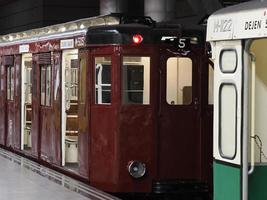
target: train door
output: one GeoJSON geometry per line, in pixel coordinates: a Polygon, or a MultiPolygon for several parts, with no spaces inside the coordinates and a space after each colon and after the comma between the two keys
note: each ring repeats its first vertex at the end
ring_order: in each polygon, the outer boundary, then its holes
{"type": "Polygon", "coordinates": [[[6,65],[8,61],[7,57],[5,56],[4,55],[1,59],[1,87],[0,104],[0,142],[2,145],[6,145],[6,114],[7,96],[7,80],[6,82],[7,77],[6,73],[7,73],[6,65]]]}
{"type": "Polygon", "coordinates": [[[90,110],[90,134],[89,132],[90,140],[90,160],[94,160],[90,165],[90,182],[96,182],[103,183],[107,176],[111,177],[109,180],[111,183],[114,179],[114,172],[115,168],[114,161],[116,159],[114,151],[115,151],[114,147],[116,139],[117,121],[117,114],[116,109],[118,104],[118,100],[114,94],[117,90],[115,89],[117,81],[115,78],[115,74],[117,67],[116,59],[115,55],[117,55],[115,49],[112,47],[102,47],[100,48],[95,48],[90,51],[91,57],[90,68],[92,71],[92,78],[90,88],[92,99],[90,110]]]}
{"type": "Polygon", "coordinates": [[[31,150],[31,137],[32,117],[32,54],[28,53],[29,54],[23,54],[22,57],[21,81],[21,92],[22,90],[21,97],[21,150],[27,150],[25,151],[31,150]]]}
{"type": "Polygon", "coordinates": [[[21,96],[20,89],[20,79],[21,61],[21,57],[20,55],[17,55],[13,56],[6,56],[6,73],[7,99],[7,111],[6,109],[7,116],[6,126],[7,126],[6,132],[7,130],[6,146],[9,146],[13,148],[20,149],[20,145],[21,141],[20,136],[20,94],[21,96]]]}
{"type": "Polygon", "coordinates": [[[62,112],[61,119],[62,123],[61,127],[62,139],[62,166],[74,170],[78,170],[78,49],[74,49],[72,50],[64,50],[62,56],[62,105],[62,112]]]}
{"type": "Polygon", "coordinates": [[[163,179],[198,179],[200,175],[199,151],[200,145],[198,141],[200,140],[200,135],[198,131],[199,125],[198,111],[199,109],[199,100],[198,87],[199,83],[198,76],[198,66],[192,55],[186,56],[177,56],[177,53],[172,53],[169,51],[165,51],[161,53],[160,89],[160,106],[159,131],[159,171],[159,178],[163,179]]]}
{"type": "Polygon", "coordinates": [[[39,87],[40,87],[40,94],[39,126],[39,130],[41,142],[40,145],[40,150],[41,158],[45,160],[49,160],[50,150],[51,152],[50,144],[52,143],[50,135],[52,133],[50,124],[53,123],[57,123],[51,121],[51,115],[53,99],[52,96],[52,72],[51,53],[42,53],[44,54],[39,54],[39,67],[38,65],[40,72],[40,83],[39,87]]]}
{"type": "Polygon", "coordinates": [[[243,160],[246,156],[246,144],[242,150],[242,143],[246,138],[246,127],[243,127],[242,123],[246,124],[246,119],[243,114],[243,108],[247,108],[245,99],[243,99],[243,88],[247,88],[243,83],[244,79],[243,62],[243,54],[241,41],[237,40],[236,41],[222,42],[217,42],[215,52],[212,53],[215,55],[215,68],[214,75],[215,79],[214,86],[214,137],[213,150],[214,162],[213,166],[214,180],[214,199],[219,200],[231,199],[236,200],[247,199],[246,195],[247,173],[247,162],[243,160]]]}
{"type": "Polygon", "coordinates": [[[5,57],[6,61],[6,78],[7,94],[6,99],[7,97],[6,112],[6,122],[5,122],[7,127],[6,128],[6,146],[12,146],[13,127],[14,119],[13,121],[14,107],[14,83],[15,79],[14,76],[15,72],[14,67],[14,57],[12,56],[7,56],[5,57]]]}
{"type": "Polygon", "coordinates": [[[32,141],[31,147],[31,151],[34,156],[37,156],[46,161],[59,164],[61,160],[60,149],[60,109],[60,95],[58,97],[60,76],[59,77],[60,69],[60,53],[56,52],[49,52],[47,53],[41,53],[33,55],[32,82],[32,116],[31,137],[32,141]]]}

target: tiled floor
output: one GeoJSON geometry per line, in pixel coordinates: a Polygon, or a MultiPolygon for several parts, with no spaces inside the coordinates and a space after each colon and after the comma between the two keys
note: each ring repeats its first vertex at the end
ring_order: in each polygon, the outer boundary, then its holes
{"type": "Polygon", "coordinates": [[[66,188],[61,185],[54,182],[41,175],[26,168],[22,165],[18,164],[7,158],[0,156],[0,200],[77,200],[100,199],[113,199],[109,194],[108,197],[103,198],[103,196],[99,198],[88,198],[76,192],[74,192],[66,188]]]}

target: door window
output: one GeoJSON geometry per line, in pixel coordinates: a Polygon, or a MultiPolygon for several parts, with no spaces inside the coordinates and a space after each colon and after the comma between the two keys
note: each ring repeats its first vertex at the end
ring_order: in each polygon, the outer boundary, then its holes
{"type": "Polygon", "coordinates": [[[40,65],[41,67],[41,105],[44,106],[51,106],[51,65],[40,65]]]}
{"type": "Polygon", "coordinates": [[[30,60],[25,60],[24,63],[25,69],[24,67],[25,73],[25,83],[24,81],[25,89],[25,103],[31,104],[32,98],[32,61],[30,60]]]}
{"type": "Polygon", "coordinates": [[[220,55],[220,67],[222,72],[225,73],[231,73],[235,72],[237,65],[237,54],[235,50],[231,49],[226,49],[228,50],[223,50],[220,55]]]}
{"type": "Polygon", "coordinates": [[[15,100],[14,99],[14,85],[15,87],[14,82],[14,66],[7,66],[7,99],[11,101],[15,100]]]}
{"type": "Polygon", "coordinates": [[[150,57],[135,57],[125,56],[124,58],[123,56],[122,78],[122,99],[124,104],[149,104],[150,98],[150,57]]]}
{"type": "Polygon", "coordinates": [[[220,116],[219,122],[220,120],[219,131],[219,144],[220,152],[221,156],[226,158],[231,159],[235,157],[236,149],[236,122],[237,114],[236,116],[237,106],[237,95],[235,86],[232,84],[224,84],[221,86],[220,93],[220,114],[219,118],[220,116]]]}
{"type": "Polygon", "coordinates": [[[190,58],[184,57],[172,57],[167,60],[167,81],[166,86],[167,84],[166,93],[167,91],[166,99],[167,103],[171,105],[186,105],[191,104],[192,100],[192,61],[190,58]]]}

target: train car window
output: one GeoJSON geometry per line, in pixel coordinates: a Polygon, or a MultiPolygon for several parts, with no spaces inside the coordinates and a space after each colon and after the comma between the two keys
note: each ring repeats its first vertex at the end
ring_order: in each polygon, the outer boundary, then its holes
{"type": "Polygon", "coordinates": [[[78,59],[71,59],[71,64],[70,75],[71,91],[71,100],[77,100],[78,98],[78,59]]]}
{"type": "Polygon", "coordinates": [[[25,70],[25,84],[24,82],[25,86],[25,103],[31,104],[32,98],[32,63],[33,62],[25,60],[27,61],[24,62],[25,70]]]}
{"type": "Polygon", "coordinates": [[[150,57],[133,57],[125,56],[124,58],[123,56],[122,78],[122,98],[124,104],[149,104],[150,102],[150,57]]]}
{"type": "Polygon", "coordinates": [[[41,105],[44,106],[51,106],[51,65],[41,65],[41,105]]]}
{"type": "Polygon", "coordinates": [[[192,100],[192,61],[190,58],[184,57],[172,57],[167,60],[167,87],[166,92],[167,90],[166,100],[168,104],[173,105],[186,105],[191,104],[192,100]]]}
{"type": "Polygon", "coordinates": [[[111,57],[96,57],[95,60],[95,103],[98,104],[110,104],[111,102],[111,57]]]}
{"type": "Polygon", "coordinates": [[[79,72],[80,76],[79,87],[79,99],[80,103],[84,104],[85,103],[86,95],[86,82],[87,72],[86,61],[86,57],[81,57],[80,60],[80,67],[79,72]]]}
{"type": "Polygon", "coordinates": [[[237,66],[237,55],[236,51],[232,49],[227,49],[229,50],[223,50],[220,55],[220,67],[222,72],[225,73],[231,73],[235,72],[235,70],[237,66]]]}
{"type": "Polygon", "coordinates": [[[237,94],[236,90],[235,85],[231,84],[223,84],[220,88],[220,100],[219,107],[220,111],[219,122],[220,122],[219,127],[219,144],[220,152],[221,156],[229,159],[233,159],[235,155],[236,151],[236,126],[237,110],[236,105],[237,107],[237,94]]]}
{"type": "Polygon", "coordinates": [[[208,84],[208,103],[209,105],[213,105],[214,99],[213,100],[214,94],[213,95],[214,81],[214,70],[212,66],[210,65],[209,66],[208,77],[209,75],[208,84]]]}
{"type": "Polygon", "coordinates": [[[14,85],[15,87],[14,82],[14,66],[7,66],[7,99],[13,101],[14,99],[14,85]]]}

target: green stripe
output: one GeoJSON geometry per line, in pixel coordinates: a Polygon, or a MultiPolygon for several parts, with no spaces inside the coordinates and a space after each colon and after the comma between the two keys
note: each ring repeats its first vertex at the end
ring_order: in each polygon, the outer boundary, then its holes
{"type": "Polygon", "coordinates": [[[249,198],[247,199],[252,200],[267,200],[267,166],[256,166],[254,172],[250,175],[249,176],[249,195],[248,193],[249,198]]]}
{"type": "Polygon", "coordinates": [[[240,182],[241,178],[241,169],[239,168],[234,167],[214,162],[214,200],[241,200],[241,195],[240,197],[241,191],[241,186],[240,182]]]}

